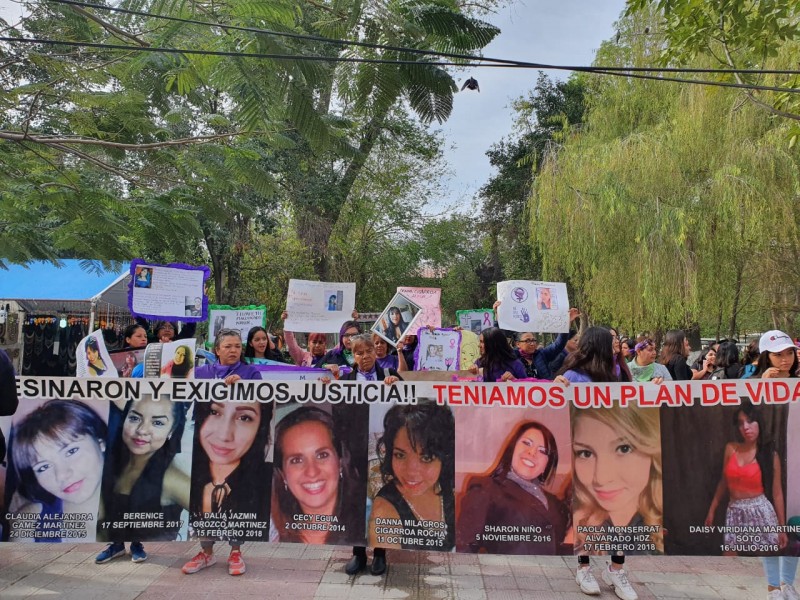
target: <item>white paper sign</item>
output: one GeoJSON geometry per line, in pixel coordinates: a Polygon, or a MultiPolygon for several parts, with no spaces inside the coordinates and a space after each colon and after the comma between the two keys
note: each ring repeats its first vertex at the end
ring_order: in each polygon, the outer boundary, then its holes
{"type": "Polygon", "coordinates": [[[118,373],[112,360],[106,348],[101,330],[96,330],[80,341],[76,349],[76,377],[118,377],[118,373]]]}
{"type": "Polygon", "coordinates": [[[415,355],[415,370],[419,371],[432,370],[446,371],[451,370],[458,370],[460,351],[461,332],[450,329],[436,329],[432,331],[426,328],[420,328],[418,335],[418,345],[415,355]]]}
{"type": "Polygon", "coordinates": [[[440,303],[441,299],[441,288],[398,287],[397,292],[403,295],[417,304],[422,308],[422,313],[418,318],[416,323],[417,327],[424,327],[431,326],[435,328],[441,328],[442,324],[440,303]]]}
{"type": "Polygon", "coordinates": [[[290,331],[301,332],[338,333],[343,323],[350,319],[355,307],[355,283],[336,283],[290,279],[287,297],[286,309],[288,316],[284,323],[284,329],[290,331]]]}
{"type": "Polygon", "coordinates": [[[565,283],[512,280],[497,283],[497,295],[501,303],[497,310],[498,324],[501,329],[519,332],[534,332],[561,333],[569,331],[569,302],[565,283]]]}
{"type": "Polygon", "coordinates": [[[208,268],[182,267],[173,267],[145,264],[137,264],[132,275],[130,306],[133,315],[153,319],[182,320],[186,322],[196,322],[203,319],[203,305],[208,301],[204,297],[204,281],[208,268]]]}

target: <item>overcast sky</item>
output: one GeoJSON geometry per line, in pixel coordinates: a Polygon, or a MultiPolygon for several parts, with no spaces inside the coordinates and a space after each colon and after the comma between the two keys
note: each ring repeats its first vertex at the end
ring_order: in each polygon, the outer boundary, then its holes
{"type": "MultiPolygon", "coordinates": [[[[485,49],[484,56],[553,64],[589,65],[602,40],[611,38],[614,32],[613,25],[624,6],[624,0],[526,0],[517,2],[486,19],[501,29],[501,34],[485,49]]],[[[478,80],[481,92],[467,91],[456,95],[452,117],[442,127],[446,140],[446,156],[451,174],[446,175],[447,196],[431,210],[457,204],[464,207],[469,205],[478,190],[491,176],[492,171],[485,153],[494,143],[511,133],[513,116],[510,102],[534,87],[538,72],[534,70],[486,68],[470,70],[456,75],[459,86],[470,76],[478,80]]],[[[9,0],[0,0],[0,17],[10,22],[22,14],[19,5],[9,0]]],[[[555,70],[549,74],[556,78],[566,78],[570,73],[555,70]]]]}

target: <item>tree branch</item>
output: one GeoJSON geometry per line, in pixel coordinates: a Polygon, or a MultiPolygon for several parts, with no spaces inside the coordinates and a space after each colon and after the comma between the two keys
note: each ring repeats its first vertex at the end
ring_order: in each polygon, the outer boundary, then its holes
{"type": "MultiPolygon", "coordinates": [[[[743,92],[748,99],[756,105],[766,110],[774,115],[794,120],[800,121],[800,115],[780,110],[756,97],[752,91],[748,90],[743,90],[743,92]]],[[[727,43],[721,42],[724,50],[728,65],[733,69],[737,68],[730,53],[727,43]]],[[[735,71],[734,76],[738,84],[745,84],[739,73],[735,71]]]]}
{"type": "Polygon", "coordinates": [[[4,139],[17,142],[24,141],[54,146],[61,144],[77,144],[135,151],[147,151],[170,147],[208,143],[219,140],[244,135],[255,135],[264,132],[247,132],[243,131],[224,134],[207,135],[145,144],[132,144],[81,137],[61,137],[37,135],[30,135],[26,132],[17,132],[0,130],[0,139],[4,139]]]}
{"type": "Polygon", "coordinates": [[[70,5],[71,9],[81,15],[95,22],[112,34],[128,39],[143,47],[149,47],[150,44],[142,40],[132,33],[127,32],[104,20],[90,12],[80,7],[74,5],[70,5]]]}

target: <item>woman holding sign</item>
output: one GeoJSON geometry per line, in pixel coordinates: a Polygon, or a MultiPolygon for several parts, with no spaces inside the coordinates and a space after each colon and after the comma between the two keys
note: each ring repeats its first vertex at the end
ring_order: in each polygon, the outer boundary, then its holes
{"type": "MultiPolygon", "coordinates": [[[[576,580],[582,592],[589,595],[600,595],[600,587],[590,568],[589,549],[580,546],[580,527],[611,524],[624,527],[630,525],[639,518],[650,518],[650,514],[638,514],[634,504],[649,479],[640,477],[644,471],[650,473],[650,467],[637,469],[635,482],[625,479],[626,472],[614,459],[630,457],[642,459],[642,448],[652,448],[650,443],[641,443],[649,438],[641,432],[624,437],[626,429],[622,422],[614,421],[616,414],[597,412],[603,409],[583,409],[572,418],[573,431],[574,515],[573,532],[567,536],[580,552],[576,580]],[[597,469],[598,465],[614,465],[614,469],[607,472],[597,469]],[[626,510],[617,513],[616,507],[623,504],[626,510]],[[614,445],[618,435],[625,442],[614,445]],[[606,479],[613,474],[611,486],[606,479]],[[596,414],[596,418],[579,418],[596,414]],[[626,514],[631,520],[624,523],[626,514]],[[611,516],[612,506],[615,514],[611,516]]],[[[614,382],[618,381],[614,335],[607,329],[602,327],[591,327],[582,332],[576,352],[567,357],[555,382],[564,384],[614,382]]],[[[608,566],[602,572],[602,579],[613,588],[617,596],[623,600],[637,600],[638,596],[629,581],[624,568],[624,552],[615,551],[608,566]]],[[[660,447],[659,443],[658,466],[658,483],[657,508],[661,511],[660,472],[660,447]]],[[[641,467],[648,461],[636,460],[637,466],[641,467]]],[[[650,433],[657,434],[657,427],[650,433]]]]}
{"type": "Polygon", "coordinates": [[[369,520],[369,542],[372,546],[385,548],[453,550],[455,543],[454,502],[454,457],[455,427],[452,413],[448,406],[441,406],[430,400],[422,400],[416,405],[396,405],[386,413],[383,423],[383,433],[377,444],[383,486],[375,498],[369,520]]]}
{"type": "MultiPolygon", "coordinates": [[[[731,530],[724,535],[724,543],[728,550],[723,554],[730,555],[751,551],[763,552],[766,547],[773,548],[775,553],[786,548],[788,541],[786,533],[775,533],[777,527],[786,525],[784,493],[782,483],[782,461],[776,450],[775,440],[771,440],[763,419],[762,408],[748,402],[742,404],[733,419],[738,441],[727,444],[722,467],[722,474],[707,515],[705,525],[713,525],[716,510],[727,492],[729,499],[724,525],[731,530]],[[747,533],[736,533],[733,528],[739,528],[747,533]]],[[[765,379],[797,377],[798,360],[793,340],[784,332],[773,330],[762,335],[759,342],[760,353],[755,376],[765,379]]],[[[794,600],[800,597],[793,586],[799,558],[786,556],[771,556],[762,559],[767,582],[768,598],[794,600]]]]}
{"type": "MultiPolygon", "coordinates": [[[[269,489],[272,477],[271,465],[265,461],[271,417],[271,406],[259,403],[199,402],[195,404],[195,446],[193,457],[191,501],[190,511],[194,530],[202,532],[206,524],[216,532],[220,530],[230,538],[231,553],[228,559],[228,571],[231,576],[245,573],[246,566],[241,553],[241,540],[228,532],[227,521],[228,516],[239,522],[251,520],[250,514],[255,514],[257,522],[269,521],[268,507],[269,489]]],[[[242,362],[242,341],[238,330],[221,329],[215,338],[214,349],[218,362],[196,368],[196,379],[218,379],[230,386],[241,380],[259,380],[261,374],[252,366],[242,362]]],[[[193,574],[216,563],[212,540],[204,539],[201,543],[202,550],[181,568],[185,574],[193,574]]],[[[267,538],[262,529],[240,528],[248,539],[267,538]]],[[[204,535],[199,537],[219,537],[219,535],[204,535]]]]}
{"type": "Polygon", "coordinates": [[[544,488],[554,480],[559,459],[556,441],[549,428],[536,421],[524,421],[518,424],[506,441],[488,475],[470,477],[465,486],[466,491],[461,501],[457,528],[458,548],[461,552],[534,555],[559,553],[559,546],[565,538],[569,512],[567,505],[544,488]],[[486,529],[503,527],[520,532],[532,530],[527,527],[538,527],[539,532],[522,541],[496,541],[496,536],[485,536],[486,529]]]}
{"type": "Polygon", "coordinates": [[[276,427],[274,461],[276,466],[273,488],[272,517],[281,540],[319,544],[340,544],[364,540],[364,516],[363,509],[366,492],[365,482],[351,464],[350,453],[335,425],[333,417],[321,408],[301,406],[282,418],[276,427]]]}

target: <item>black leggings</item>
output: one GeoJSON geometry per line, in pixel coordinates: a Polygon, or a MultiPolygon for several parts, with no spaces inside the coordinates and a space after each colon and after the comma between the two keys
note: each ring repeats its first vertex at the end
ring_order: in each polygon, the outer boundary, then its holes
{"type": "MultiPolygon", "coordinates": [[[[366,557],[366,547],[362,546],[353,547],[353,556],[362,556],[366,557]]],[[[386,549],[382,548],[374,548],[373,556],[381,556],[385,557],[386,549]]]]}
{"type": "MultiPolygon", "coordinates": [[[[619,565],[623,565],[625,557],[624,555],[611,555],[611,562],[619,565]]],[[[578,556],[579,566],[584,566],[590,564],[590,557],[585,555],[578,556]]]]}

